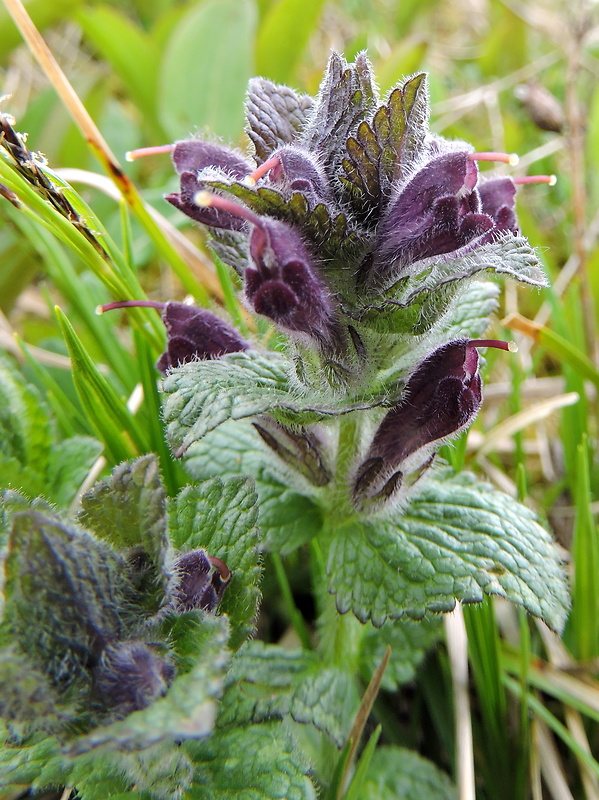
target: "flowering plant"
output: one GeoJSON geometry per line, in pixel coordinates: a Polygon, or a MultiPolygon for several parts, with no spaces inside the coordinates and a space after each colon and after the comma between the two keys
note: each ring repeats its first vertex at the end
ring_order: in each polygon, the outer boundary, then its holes
{"type": "Polygon", "coordinates": [[[351,66],[333,54],[316,101],[260,78],[251,81],[247,102],[248,134],[254,146],[253,160],[201,138],[180,142],[171,147],[181,189],[166,199],[209,230],[211,248],[241,275],[246,306],[269,319],[285,337],[284,353],[236,340],[217,359],[209,360],[210,336],[194,357],[168,371],[163,384],[168,438],[194,478],[250,472],[257,481],[264,548],[286,554],[316,536],[326,554],[328,590],[335,595],[338,611],[381,626],[386,619],[452,610],[456,601],[481,601],[484,592],[505,595],[560,629],[567,600],[562,570],[551,540],[526,508],[466,475],[456,476],[436,459],[438,448],[470,425],[482,403],[478,348],[510,346],[482,338],[498,293],[492,274],[503,274],[537,287],[546,284],[534,251],[518,231],[514,203],[518,179],[481,175],[478,161],[514,161],[511,155],[474,152],[470,144],[441,138],[429,132],[426,76],[414,75],[380,102],[367,58],[361,54],[351,66]]]}
{"type": "MultiPolygon", "coordinates": [[[[237,272],[248,310],[274,324],[274,340],[237,331],[218,313],[176,302],[116,300],[108,308],[146,306],[160,310],[168,340],[158,361],[168,442],[194,482],[167,495],[155,455],[145,455],[118,465],[109,477],[77,495],[53,476],[85,473],[99,452],[96,441],[75,436],[55,447],[49,420],[32,392],[0,364],[7,430],[14,427],[0,466],[13,476],[2,496],[3,615],[0,625],[0,712],[3,729],[0,788],[75,786],[81,798],[140,796],[156,798],[291,797],[398,796],[403,775],[417,796],[452,797],[450,781],[432,765],[396,746],[376,750],[376,731],[349,784],[351,765],[371,700],[360,705],[361,680],[392,690],[412,676],[426,649],[438,638],[438,614],[498,593],[561,630],[569,604],[566,580],[554,542],[529,509],[467,473],[455,474],[438,456],[439,447],[469,427],[483,402],[479,349],[510,345],[482,338],[497,300],[496,273],[539,287],[546,282],[533,250],[518,231],[514,203],[518,179],[481,175],[478,161],[512,161],[508,155],[483,153],[429,133],[426,76],[414,75],[380,101],[366,56],[350,64],[333,54],[316,100],[260,78],[252,81],[246,98],[251,157],[197,138],[168,145],[181,185],[167,200],[208,230],[212,251],[237,272]],[[313,634],[296,618],[303,649],[254,641],[261,554],[271,552],[275,564],[301,548],[311,558],[317,621],[313,634]]],[[[2,194],[20,212],[24,198],[37,208],[51,207],[62,235],[95,264],[118,263],[107,283],[117,297],[137,288],[105,237],[89,226],[81,205],[3,119],[2,194]]],[[[60,316],[84,407],[119,408],[64,317],[60,316]]],[[[143,453],[144,435],[122,409],[119,418],[143,453]]],[[[158,321],[145,327],[152,343],[158,321]]],[[[99,434],[111,442],[109,422],[99,434]]]]}

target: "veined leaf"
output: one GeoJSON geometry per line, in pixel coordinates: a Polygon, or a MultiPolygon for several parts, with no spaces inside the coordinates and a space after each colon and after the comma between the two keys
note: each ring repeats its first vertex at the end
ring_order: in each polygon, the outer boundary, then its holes
{"type": "Polygon", "coordinates": [[[266,412],[276,412],[287,419],[304,424],[331,416],[337,416],[359,408],[371,407],[369,403],[341,406],[316,401],[312,402],[295,391],[288,377],[291,365],[287,357],[275,352],[260,352],[251,350],[247,352],[227,354],[218,359],[187,363],[169,372],[163,383],[163,391],[167,396],[164,408],[164,417],[167,424],[167,435],[178,456],[183,455],[189,446],[229,419],[240,420],[266,412]]]}
{"type": "Polygon", "coordinates": [[[258,497],[260,531],[262,544],[267,550],[287,555],[319,533],[323,523],[322,511],[311,498],[281,482],[277,475],[276,467],[278,459],[261,440],[250,423],[243,421],[228,421],[206,437],[191,445],[185,455],[185,467],[195,480],[206,480],[213,476],[229,477],[235,475],[251,476],[254,480],[258,497]]]}
{"type": "Polygon", "coordinates": [[[399,798],[405,800],[457,800],[457,790],[448,777],[431,762],[410,750],[392,746],[385,746],[375,750],[363,787],[363,797],[367,797],[371,800],[395,800],[399,798]]]}
{"type": "Polygon", "coordinates": [[[185,745],[196,767],[192,784],[185,796],[191,800],[227,800],[233,796],[238,800],[281,800],[316,800],[316,793],[308,774],[308,766],[292,738],[279,722],[220,730],[203,742],[185,745]]]}
{"type": "Polygon", "coordinates": [[[339,668],[324,667],[315,654],[300,650],[290,650],[257,642],[250,642],[241,649],[234,660],[227,681],[228,687],[223,698],[217,724],[221,727],[261,722],[289,714],[294,721],[305,724],[311,723],[319,730],[331,737],[338,747],[342,746],[348,735],[359,704],[359,696],[350,675],[339,668]]]}
{"type": "Polygon", "coordinates": [[[392,519],[367,521],[353,520],[336,530],[329,555],[330,590],[336,593],[338,611],[342,613],[352,610],[359,619],[380,626],[389,618],[399,618],[405,614],[416,619],[422,618],[426,611],[450,612],[457,602],[481,602],[484,593],[501,595],[522,606],[558,631],[563,628],[569,607],[568,583],[556,547],[547,531],[538,524],[531,510],[488,485],[475,483],[472,476],[464,475],[428,481],[411,503],[392,519]]]}

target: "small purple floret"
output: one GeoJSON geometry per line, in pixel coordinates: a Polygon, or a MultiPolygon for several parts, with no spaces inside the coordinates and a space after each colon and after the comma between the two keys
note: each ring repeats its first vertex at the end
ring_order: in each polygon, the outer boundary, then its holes
{"type": "Polygon", "coordinates": [[[166,372],[169,368],[198,359],[202,360],[216,358],[227,353],[245,351],[249,345],[234,329],[218,316],[206,310],[186,304],[170,301],[165,304],[162,317],[167,333],[167,348],[155,366],[162,372],[166,372]]]}
{"type": "Polygon", "coordinates": [[[222,599],[224,593],[231,579],[231,572],[221,560],[208,555],[203,549],[197,549],[184,554],[177,559],[173,569],[174,579],[174,589],[173,593],[175,609],[180,613],[198,609],[214,612],[222,599]]]}
{"type": "Polygon", "coordinates": [[[102,704],[106,707],[114,710],[121,717],[146,707],[165,694],[175,675],[174,667],[156,648],[141,641],[132,640],[109,645],[103,650],[98,663],[92,670],[95,692],[102,704]]]}
{"type": "Polygon", "coordinates": [[[438,348],[418,366],[407,382],[402,401],[385,416],[375,435],[365,460],[358,471],[354,495],[372,498],[382,494],[387,496],[400,485],[405,475],[423,466],[432,454],[431,444],[435,447],[445,439],[458,433],[474,419],[482,403],[482,382],[477,370],[479,358],[475,345],[469,340],[457,340],[438,348]]]}

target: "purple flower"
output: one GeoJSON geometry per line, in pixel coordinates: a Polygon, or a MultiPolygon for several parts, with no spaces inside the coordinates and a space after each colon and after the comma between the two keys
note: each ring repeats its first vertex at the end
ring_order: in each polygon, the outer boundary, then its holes
{"type": "Polygon", "coordinates": [[[245,227],[243,220],[237,216],[215,208],[201,207],[194,202],[195,195],[206,188],[201,181],[200,174],[207,169],[212,179],[218,175],[227,180],[241,180],[252,174],[252,167],[245,159],[230,149],[199,140],[180,141],[172,146],[172,159],[176,170],[180,178],[180,191],[166,196],[165,199],[188,216],[196,221],[208,226],[232,230],[241,230],[245,227]]]}
{"type": "Polygon", "coordinates": [[[180,613],[197,609],[201,609],[211,612],[215,611],[231,579],[231,572],[223,561],[206,553],[203,549],[197,549],[180,556],[175,563],[173,570],[174,582],[173,595],[175,608],[180,613]]]}
{"type": "Polygon", "coordinates": [[[257,180],[264,176],[268,177],[268,183],[288,196],[295,192],[300,192],[307,198],[311,206],[315,206],[319,202],[332,203],[332,193],[324,171],[316,159],[307,152],[296,147],[287,146],[277,151],[252,174],[253,180],[257,180]]]}
{"type": "Polygon", "coordinates": [[[492,158],[504,160],[511,158],[502,154],[478,154],[465,151],[453,151],[434,156],[400,189],[385,211],[378,227],[373,249],[374,256],[368,268],[366,283],[372,285],[384,284],[402,277],[411,264],[425,258],[451,253],[473,243],[488,241],[492,232],[515,228],[514,197],[509,195],[508,186],[501,179],[488,182],[483,201],[478,185],[479,175],[475,160],[492,158]]]}
{"type": "Polygon", "coordinates": [[[106,707],[114,710],[122,717],[148,706],[166,692],[175,675],[175,668],[165,657],[160,654],[157,648],[142,641],[133,640],[107,645],[102,652],[98,662],[92,669],[94,690],[101,703],[106,707]]]}
{"type": "Polygon", "coordinates": [[[151,307],[162,311],[161,315],[167,331],[167,348],[157,361],[156,368],[163,373],[174,366],[192,361],[212,359],[228,353],[244,351],[250,346],[230,325],[213,313],[188,304],[171,301],[164,303],[149,301],[119,301],[99,307],[102,312],[119,308],[136,307],[151,307]]]}
{"type": "Polygon", "coordinates": [[[358,470],[354,487],[354,496],[358,502],[368,499],[387,499],[409,478],[412,484],[430,462],[432,454],[444,440],[457,434],[473,421],[482,403],[482,384],[478,369],[479,358],[476,348],[489,346],[510,349],[507,343],[490,340],[470,340],[464,339],[451,342],[438,348],[417,367],[408,380],[400,403],[387,413],[376,432],[366,457],[358,470]]]}
{"type": "Polygon", "coordinates": [[[244,273],[245,295],[256,313],[266,316],[279,326],[292,332],[307,334],[325,345],[332,344],[336,331],[335,307],[331,294],[314,264],[312,257],[298,232],[289,224],[269,217],[259,216],[239,204],[218,195],[202,192],[194,198],[199,205],[206,205],[240,217],[250,223],[252,228],[249,238],[249,251],[250,261],[244,273]]]}

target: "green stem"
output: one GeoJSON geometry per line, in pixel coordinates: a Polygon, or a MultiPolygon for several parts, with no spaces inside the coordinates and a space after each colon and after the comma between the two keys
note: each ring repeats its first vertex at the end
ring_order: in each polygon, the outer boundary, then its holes
{"type": "Polygon", "coordinates": [[[273,553],[271,556],[275,569],[278,582],[283,598],[284,604],[293,626],[302,644],[305,649],[312,650],[313,648],[309,632],[304,620],[295,603],[287,576],[281,557],[277,554],[273,553]]]}

